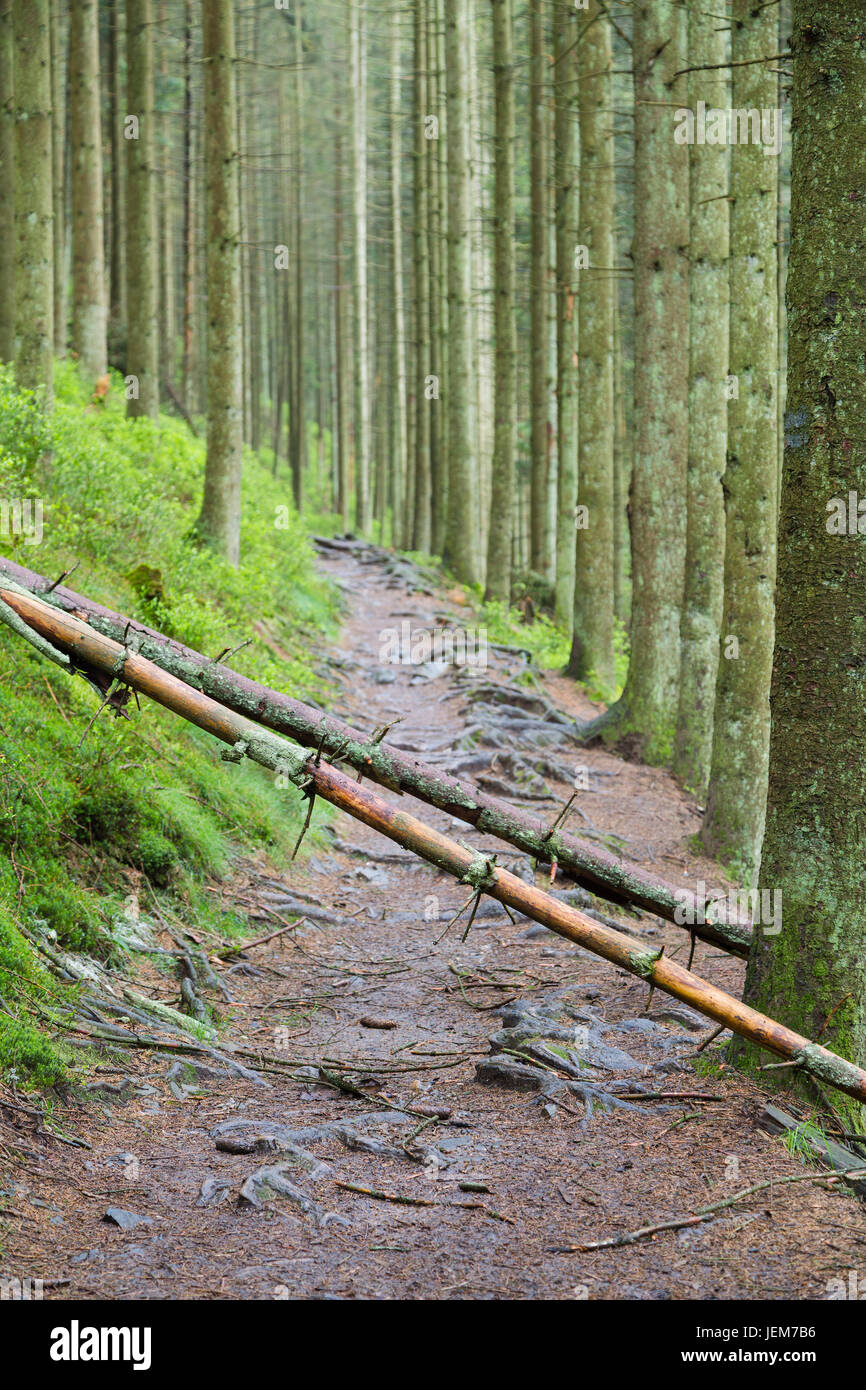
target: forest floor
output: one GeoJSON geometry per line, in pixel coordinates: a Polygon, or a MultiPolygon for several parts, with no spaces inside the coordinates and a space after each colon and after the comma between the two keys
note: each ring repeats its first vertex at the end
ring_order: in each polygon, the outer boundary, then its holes
{"type": "MultiPolygon", "coordinates": [[[[719,1041],[697,1053],[714,1030],[701,1017],[657,992],[649,1003],[642,982],[488,901],[463,942],[465,916],[437,941],[467,891],[342,813],[333,815],[329,841],[280,880],[263,858],[214,891],[249,912],[251,936],[266,934],[304,905],[308,922],[218,968],[231,1002],[217,996],[222,1060],[146,1047],[106,1053],[87,1105],[55,1110],[52,1121],[74,1144],[41,1129],[20,1099],[0,1097],[0,1162],[18,1156],[0,1172],[0,1277],[43,1278],[47,1298],[824,1299],[833,1279],[866,1278],[866,1212],[840,1185],[802,1181],[763,1187],[704,1221],[620,1247],[561,1254],[562,1248],[604,1240],[648,1225],[682,1220],[764,1181],[804,1175],[815,1169],[759,1125],[768,1093],[726,1065],[719,1041]],[[589,1083],[567,1089],[571,1033],[589,1083]],[[530,1036],[547,1068],[530,1070],[513,1056],[530,1036]],[[318,1068],[357,1087],[363,1097],[323,1084],[318,1068]],[[234,1074],[236,1062],[259,1069],[257,1079],[234,1074]],[[119,1210],[129,1230],[105,1220],[108,1208],[119,1210]]],[[[458,593],[420,589],[379,551],[328,547],[320,563],[344,592],[347,612],[340,645],[327,659],[342,691],[336,712],[366,730],[401,719],[386,737],[456,771],[514,786],[522,758],[548,764],[528,789],[551,820],[571,792],[569,778],[580,764],[590,772],[570,829],[624,845],[629,856],[670,881],[720,883],[718,868],[692,851],[700,810],[667,774],[569,743],[566,726],[543,733],[512,702],[539,692],[572,717],[595,712],[570,680],[538,673],[528,685],[520,654],[492,650],[485,673],[471,678],[454,667],[391,665],[380,660],[384,630],[467,622],[458,593]]],[[[530,860],[434,810],[412,806],[420,817],[529,876],[530,860]]],[[[690,944],[682,929],[594,904],[684,961],[690,944]]],[[[742,987],[742,963],[698,942],[694,970],[730,992],[742,987]]],[[[143,965],[137,989],[177,1005],[177,984],[143,965]]],[[[140,929],[167,950],[177,941],[142,899],[140,929]]],[[[214,953],[221,943],[178,921],[176,927],[214,953]]]]}

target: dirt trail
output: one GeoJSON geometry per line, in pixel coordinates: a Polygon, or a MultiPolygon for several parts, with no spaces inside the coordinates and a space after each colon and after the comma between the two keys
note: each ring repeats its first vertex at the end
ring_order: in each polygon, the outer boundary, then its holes
{"type": "MultiPolygon", "coordinates": [[[[807,1182],[764,1189],[704,1223],[621,1248],[563,1255],[556,1250],[687,1216],[765,1179],[809,1171],[755,1123],[767,1098],[755,1085],[720,1067],[716,1044],[702,1056],[716,1061],[697,1072],[691,1061],[712,1030],[696,1015],[656,993],[647,1014],[647,987],[523,919],[513,922],[487,902],[464,942],[465,916],[441,935],[468,892],[345,816],[337,815],[330,842],[280,882],[261,861],[221,893],[249,910],[251,934],[265,934],[298,900],[309,909],[309,924],[244,956],[219,974],[232,1002],[212,996],[227,1024],[217,1046],[230,1061],[262,1068],[257,1082],[230,1074],[222,1062],[143,1049],[106,1058],[93,1107],[63,1113],[64,1131],[88,1142],[86,1149],[38,1136],[28,1114],[0,1108],[4,1152],[24,1156],[4,1172],[0,1197],[0,1277],[41,1277],[52,1298],[827,1298],[828,1281],[866,1267],[866,1220],[857,1200],[807,1182]],[[126,1231],[102,1219],[110,1206],[145,1219],[126,1231]],[[365,1098],[324,1085],[318,1068],[365,1093],[365,1098]],[[659,1091],[689,1096],[664,1102],[639,1097],[659,1091]],[[353,1186],[404,1199],[383,1201],[353,1186]]],[[[524,789],[553,818],[571,790],[567,775],[588,768],[574,827],[627,844],[628,853],[671,880],[719,882],[714,866],[690,853],[699,811],[665,774],[572,746],[563,726],[540,748],[544,733],[513,701],[520,657],[496,651],[478,683],[510,686],[504,706],[492,696],[470,701],[474,681],[450,668],[388,664],[380,659],[388,630],[464,621],[453,596],[415,591],[374,552],[328,550],[321,563],[344,590],[349,612],[334,661],[340,714],[366,730],[402,719],[387,737],[445,763],[512,786],[524,760],[547,766],[524,789]],[[470,749],[456,747],[469,726],[477,731],[470,749]]],[[[499,862],[530,876],[530,861],[426,806],[420,815],[473,847],[499,850],[499,862]]],[[[682,931],[596,903],[594,907],[685,959],[689,943],[682,931]]],[[[742,965],[699,943],[694,968],[728,990],[740,988],[742,965]]],[[[567,713],[586,717],[592,709],[568,680],[546,676],[542,692],[567,713]]],[[[154,971],[139,987],[166,1002],[178,1004],[177,980],[154,971]]],[[[162,922],[150,921],[155,941],[172,948],[162,922]]]]}

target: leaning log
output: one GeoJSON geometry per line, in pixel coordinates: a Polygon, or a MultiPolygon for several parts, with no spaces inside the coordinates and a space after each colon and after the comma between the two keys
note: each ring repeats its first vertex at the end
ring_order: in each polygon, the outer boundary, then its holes
{"type": "Polygon", "coordinates": [[[752,1042],[775,1053],[816,1080],[866,1102],[866,1071],[771,1019],[704,980],[653,947],[606,926],[495,865],[491,856],[475,853],[387,801],[308,750],[301,749],[171,675],[137,653],[99,634],[90,625],[56,610],[37,598],[0,588],[0,617],[5,605],[75,670],[95,672],[135,689],[229,745],[224,757],[233,762],[248,758],[285,779],[310,797],[317,795],[471,887],[476,895],[486,894],[685,1003],[752,1042]]]}
{"type": "Polygon", "coordinates": [[[158,632],[114,612],[60,585],[52,586],[46,578],[0,557],[0,577],[5,572],[20,587],[43,598],[62,611],[84,617],[97,631],[114,640],[132,642],[145,658],[234,711],[350,765],[370,780],[395,791],[408,794],[474,826],[481,833],[506,841],[543,863],[556,863],[568,876],[600,896],[646,910],[680,926],[685,916],[695,937],[733,954],[748,956],[752,929],[738,922],[700,922],[701,909],[691,892],[650,875],[644,869],[579,837],[547,827],[543,821],[475,788],[470,782],[452,776],[386,744],[372,739],[340,720],[291,697],[260,684],[158,632]]]}

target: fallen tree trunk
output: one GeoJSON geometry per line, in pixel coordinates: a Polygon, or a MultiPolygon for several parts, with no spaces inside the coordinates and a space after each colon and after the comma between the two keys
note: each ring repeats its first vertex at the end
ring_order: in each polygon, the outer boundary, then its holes
{"type": "Polygon", "coordinates": [[[778,1055],[819,1081],[866,1102],[866,1071],[769,1018],[697,976],[656,949],[601,924],[497,866],[489,857],[470,851],[319,759],[236,713],[79,620],[59,612],[37,598],[0,588],[0,617],[3,604],[75,670],[92,671],[133,688],[231,746],[223,757],[232,762],[247,757],[298,787],[308,796],[318,795],[471,887],[479,899],[483,892],[698,1010],[708,1017],[778,1055]]]}
{"type": "Polygon", "coordinates": [[[126,618],[60,586],[52,587],[46,578],[0,557],[0,577],[5,572],[20,587],[42,597],[59,610],[85,618],[97,631],[116,641],[131,641],[145,658],[231,709],[322,753],[346,762],[369,779],[392,790],[411,795],[474,826],[479,832],[504,840],[544,863],[554,862],[573,879],[603,897],[642,908],[678,925],[677,914],[688,917],[688,930],[698,938],[739,956],[748,956],[752,929],[737,922],[700,922],[701,910],[693,895],[580,838],[559,830],[553,832],[539,819],[514,808],[506,802],[390,746],[367,737],[344,722],[287,695],[272,690],[139,623],[126,618]]]}

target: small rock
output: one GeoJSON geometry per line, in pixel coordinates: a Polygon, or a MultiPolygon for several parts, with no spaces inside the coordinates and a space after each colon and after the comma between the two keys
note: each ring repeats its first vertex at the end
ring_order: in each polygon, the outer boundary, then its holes
{"type": "Polygon", "coordinates": [[[153,1225],[152,1219],[126,1210],[114,1207],[109,1207],[104,1214],[103,1221],[115,1225],[124,1230],[130,1230],[142,1224],[153,1225]]]}

